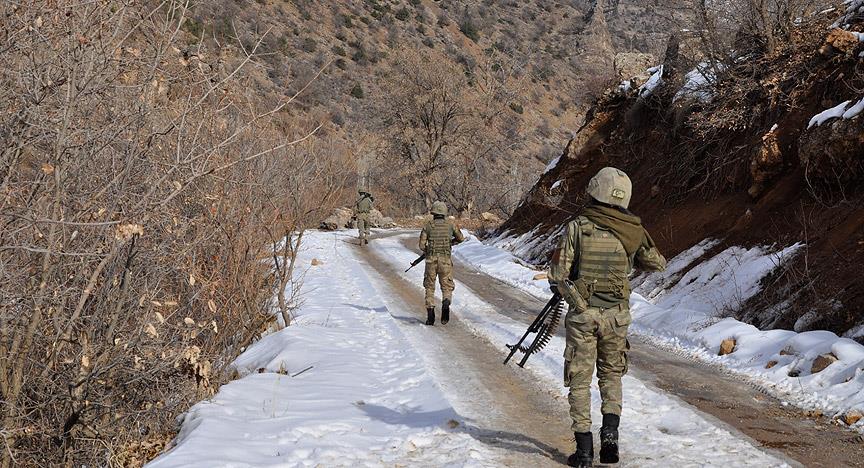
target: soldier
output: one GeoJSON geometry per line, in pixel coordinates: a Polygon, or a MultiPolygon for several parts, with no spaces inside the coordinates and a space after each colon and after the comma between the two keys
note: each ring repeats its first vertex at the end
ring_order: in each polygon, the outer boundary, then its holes
{"type": "Polygon", "coordinates": [[[436,274],[439,280],[443,299],[442,304],[441,323],[447,325],[449,318],[450,306],[455,285],[452,276],[451,246],[462,242],[464,237],[459,228],[452,222],[446,219],[447,208],[444,202],[437,201],[432,204],[431,212],[434,218],[425,225],[420,235],[419,246],[426,254],[424,279],[425,295],[425,303],[427,311],[427,318],[426,325],[435,325],[435,304],[434,299],[436,274]]]}
{"type": "Polygon", "coordinates": [[[360,198],[355,205],[355,213],[359,235],[361,245],[368,244],[368,240],[370,228],[370,223],[369,216],[372,209],[374,199],[371,194],[363,190],[359,190],[360,198]]]}
{"type": "Polygon", "coordinates": [[[602,403],[602,415],[600,463],[618,463],[618,432],[622,403],[621,377],[627,372],[628,329],[631,319],[629,308],[630,287],[628,277],[634,267],[650,271],[663,271],[666,266],[666,261],[637,217],[627,210],[631,198],[632,184],[625,172],[607,166],[599,171],[586,187],[591,200],[579,217],[569,223],[552,258],[549,275],[550,287],[567,301],[569,309],[565,318],[566,342],[564,369],[564,383],[569,389],[570,415],[577,449],[568,459],[568,466],[586,467],[593,466],[593,442],[590,413],[591,405],[590,385],[596,364],[602,403]]]}

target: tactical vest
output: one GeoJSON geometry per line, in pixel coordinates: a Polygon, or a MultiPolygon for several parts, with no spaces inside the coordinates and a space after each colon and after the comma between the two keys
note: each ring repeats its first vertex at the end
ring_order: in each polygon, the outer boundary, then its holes
{"type": "Polygon", "coordinates": [[[579,241],[580,247],[578,269],[578,278],[584,281],[590,295],[588,299],[589,305],[595,307],[610,307],[629,300],[630,288],[628,277],[631,270],[631,260],[628,256],[624,247],[612,231],[598,226],[586,218],[579,217],[578,221],[581,233],[579,241]]]}
{"type": "Polygon", "coordinates": [[[450,257],[452,240],[454,235],[454,228],[452,224],[446,220],[442,219],[435,219],[430,222],[425,227],[427,234],[426,252],[427,256],[445,255],[450,257]]]}
{"type": "Polygon", "coordinates": [[[364,196],[364,197],[360,199],[357,203],[357,212],[362,213],[369,213],[372,208],[372,202],[369,198],[364,196]]]}

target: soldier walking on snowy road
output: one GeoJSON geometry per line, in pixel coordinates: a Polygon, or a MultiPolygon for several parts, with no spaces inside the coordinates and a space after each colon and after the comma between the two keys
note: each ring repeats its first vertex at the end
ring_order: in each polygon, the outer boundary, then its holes
{"type": "Polygon", "coordinates": [[[451,246],[460,243],[465,239],[459,228],[452,222],[446,219],[447,211],[446,205],[442,201],[437,201],[432,204],[431,212],[434,218],[425,224],[420,236],[419,247],[426,255],[424,279],[425,297],[425,304],[427,311],[427,318],[426,325],[435,325],[435,303],[434,297],[436,275],[439,280],[443,299],[442,306],[441,320],[442,324],[448,323],[452,294],[455,287],[452,275],[453,269],[451,255],[451,246]]]}
{"type": "Polygon", "coordinates": [[[598,172],[588,185],[587,191],[592,199],[581,215],[569,223],[552,258],[549,275],[550,287],[568,302],[569,310],[565,318],[566,340],[564,371],[564,383],[569,389],[570,412],[577,450],[568,459],[568,466],[593,467],[593,441],[590,412],[591,404],[590,385],[596,364],[602,403],[603,420],[600,435],[601,444],[600,463],[618,463],[618,428],[622,405],[622,376],[627,372],[627,333],[631,318],[629,308],[630,287],[628,277],[634,267],[652,271],[664,271],[666,262],[638,218],[627,210],[631,198],[632,184],[625,172],[607,166],[598,172]]]}
{"type": "Polygon", "coordinates": [[[358,231],[361,245],[368,244],[368,239],[370,231],[370,213],[373,207],[373,203],[374,199],[371,194],[363,190],[358,191],[361,197],[355,204],[355,213],[358,231]]]}

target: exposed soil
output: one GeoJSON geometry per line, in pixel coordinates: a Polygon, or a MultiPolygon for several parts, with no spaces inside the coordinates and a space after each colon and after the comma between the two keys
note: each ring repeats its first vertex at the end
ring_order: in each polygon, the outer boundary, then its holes
{"type": "MultiPolygon", "coordinates": [[[[807,417],[800,410],[784,405],[777,399],[765,394],[757,387],[714,368],[668,352],[632,336],[631,341],[631,373],[642,381],[680,399],[732,429],[750,438],[759,446],[809,467],[864,466],[864,441],[860,436],[834,424],[826,417],[807,417]]],[[[528,325],[543,306],[544,302],[456,260],[455,278],[503,315],[528,325]]],[[[402,284],[403,294],[413,294],[419,310],[423,310],[419,292],[406,284],[402,284]]],[[[389,265],[373,259],[370,264],[381,272],[390,270],[389,265]]],[[[408,283],[398,275],[388,274],[393,283],[408,283]]],[[[412,239],[405,238],[404,243],[407,249],[414,249],[412,239]]],[[[507,372],[507,378],[519,378],[518,374],[507,372]]],[[[487,354],[474,351],[470,356],[479,356],[487,354]]],[[[565,336],[562,328],[557,331],[559,336],[565,336]]],[[[470,346],[477,348],[476,338],[470,346]]],[[[494,364],[490,370],[496,371],[494,364]]]]}

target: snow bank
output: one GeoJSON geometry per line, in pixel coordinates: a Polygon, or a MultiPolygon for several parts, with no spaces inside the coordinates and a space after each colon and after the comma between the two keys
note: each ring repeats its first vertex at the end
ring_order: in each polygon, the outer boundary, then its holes
{"type": "Polygon", "coordinates": [[[505,250],[512,253],[517,259],[513,261],[541,265],[546,263],[548,259],[548,255],[555,246],[559,237],[565,228],[562,226],[548,233],[541,233],[541,226],[537,226],[530,231],[519,235],[515,235],[510,231],[506,231],[495,237],[490,238],[484,241],[485,244],[505,250]]]}
{"type": "Polygon", "coordinates": [[[354,257],[343,232],[329,233],[310,232],[304,239],[305,245],[298,261],[305,267],[304,302],[293,325],[256,342],[233,364],[245,377],[223,386],[213,399],[196,404],[187,412],[173,448],[152,462],[151,467],[220,466],[494,466],[489,449],[464,432],[451,428],[450,423],[461,419],[427,371],[422,359],[409,344],[368,279],[360,262],[354,257]],[[309,268],[312,257],[324,263],[309,268]]]}
{"type": "Polygon", "coordinates": [[[814,126],[821,126],[825,122],[831,119],[839,118],[843,118],[846,108],[851,101],[847,100],[833,107],[821,112],[810,119],[808,126],[808,130],[814,126]]]}
{"type": "Polygon", "coordinates": [[[467,235],[466,241],[454,247],[454,257],[474,266],[481,271],[512,286],[529,292],[540,299],[548,294],[548,279],[534,279],[541,271],[534,270],[529,267],[521,260],[510,252],[494,246],[484,244],[472,235],[467,235]]]}
{"type": "MultiPolygon", "coordinates": [[[[784,330],[762,330],[731,318],[725,318],[759,292],[760,280],[797,252],[801,245],[796,244],[776,252],[760,247],[749,248],[731,247],[708,259],[704,258],[720,241],[706,239],[670,260],[666,272],[641,275],[633,279],[634,293],[631,298],[631,309],[634,319],[631,331],[671,351],[720,366],[763,387],[777,397],[808,409],[819,409],[827,414],[840,415],[853,410],[864,410],[864,347],[848,338],[864,335],[864,324],[844,339],[826,331],[797,332],[784,330]],[[811,371],[815,358],[830,352],[839,360],[814,375],[811,371]],[[733,353],[718,357],[721,341],[734,338],[736,345],[733,353]]],[[[470,254],[457,253],[461,259],[505,282],[540,297],[548,297],[545,281],[528,281],[536,272],[508,258],[506,252],[495,255],[492,249],[501,248],[501,240],[495,240],[497,245],[473,246],[470,254]]],[[[864,419],[854,427],[864,432],[864,419]]],[[[508,250],[519,250],[517,246],[507,245],[508,250]]],[[[518,238],[510,238],[509,243],[519,242],[518,238]]]]}

